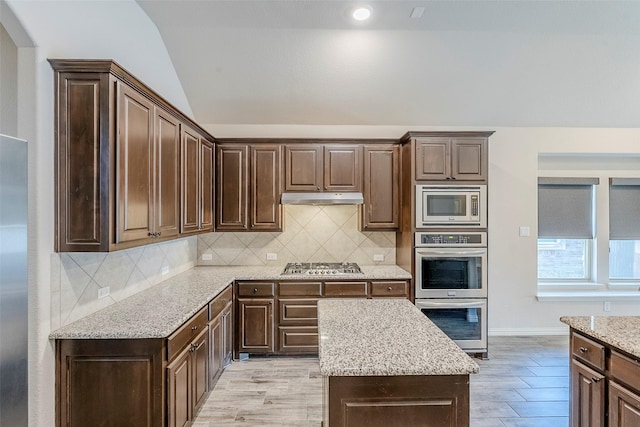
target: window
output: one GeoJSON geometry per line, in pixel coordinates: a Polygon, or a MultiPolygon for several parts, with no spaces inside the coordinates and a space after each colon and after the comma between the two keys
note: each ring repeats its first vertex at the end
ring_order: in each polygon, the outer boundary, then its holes
{"type": "Polygon", "coordinates": [[[599,183],[599,178],[538,178],[538,279],[542,281],[590,281],[592,277],[592,250],[595,231],[594,210],[594,186],[599,183]]]}
{"type": "Polygon", "coordinates": [[[610,178],[609,197],[609,231],[610,235],[609,248],[609,278],[613,280],[627,281],[640,279],[640,179],[634,178],[610,178]]]}

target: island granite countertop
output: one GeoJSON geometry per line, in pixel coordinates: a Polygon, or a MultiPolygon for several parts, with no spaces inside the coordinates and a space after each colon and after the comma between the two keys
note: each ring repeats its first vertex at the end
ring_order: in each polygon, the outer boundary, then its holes
{"type": "Polygon", "coordinates": [[[609,345],[625,352],[635,357],[640,358],[640,316],[566,316],[560,318],[560,321],[589,337],[599,340],[609,345]]]}
{"type": "Polygon", "coordinates": [[[325,376],[390,376],[413,375],[466,375],[479,372],[478,365],[446,335],[409,301],[405,299],[325,299],[318,301],[319,359],[321,374],[325,376]]]}
{"type": "MultiPolygon", "coordinates": [[[[127,339],[166,338],[235,280],[318,280],[318,277],[303,275],[280,275],[284,267],[241,266],[217,267],[204,266],[193,268],[170,278],[150,288],[107,307],[50,333],[49,339],[127,339]]],[[[411,279],[411,274],[396,265],[377,265],[373,266],[360,266],[364,274],[352,274],[323,278],[327,280],[358,280],[411,279]]]]}

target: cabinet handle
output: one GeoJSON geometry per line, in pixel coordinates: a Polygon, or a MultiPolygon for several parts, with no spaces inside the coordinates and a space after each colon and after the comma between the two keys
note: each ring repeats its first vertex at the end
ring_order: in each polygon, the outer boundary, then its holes
{"type": "Polygon", "coordinates": [[[154,234],[155,233],[149,232],[148,231],[148,236],[151,237],[155,237],[154,234]]]}
{"type": "Polygon", "coordinates": [[[257,293],[258,291],[257,287],[256,289],[255,287],[253,290],[253,293],[257,293]]]}
{"type": "Polygon", "coordinates": [[[588,348],[584,347],[580,347],[579,350],[581,353],[585,353],[588,352],[588,348]]]}
{"type": "Polygon", "coordinates": [[[392,291],[392,287],[390,286],[386,289],[390,292],[392,291]]]}
{"type": "Polygon", "coordinates": [[[198,328],[198,326],[194,326],[190,329],[193,331],[196,331],[198,328]]]}
{"type": "Polygon", "coordinates": [[[450,177],[446,177],[446,180],[450,180],[452,178],[450,177]]]}
{"type": "Polygon", "coordinates": [[[592,381],[595,383],[599,382],[601,380],[600,378],[592,377],[592,381]]]}

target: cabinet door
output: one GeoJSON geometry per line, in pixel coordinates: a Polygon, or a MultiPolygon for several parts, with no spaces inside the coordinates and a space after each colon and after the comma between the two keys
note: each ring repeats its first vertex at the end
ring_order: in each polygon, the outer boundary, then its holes
{"type": "Polygon", "coordinates": [[[364,204],[361,208],[361,230],[397,230],[399,226],[399,184],[400,180],[399,159],[399,145],[387,145],[383,146],[364,146],[364,177],[363,188],[364,204]]]}
{"type": "Polygon", "coordinates": [[[248,146],[236,144],[218,144],[217,148],[216,193],[216,229],[222,231],[234,230],[239,231],[248,229],[247,213],[248,207],[248,193],[247,189],[248,171],[248,146]]]}
{"type": "Polygon", "coordinates": [[[323,153],[322,146],[310,144],[308,145],[289,145],[285,146],[285,191],[321,191],[322,187],[323,169],[323,153]]]}
{"type": "Polygon", "coordinates": [[[207,327],[194,341],[191,345],[192,349],[193,376],[192,380],[193,390],[193,414],[195,415],[206,399],[207,393],[209,389],[208,385],[209,383],[208,367],[209,353],[209,332],[207,327]]]}
{"type": "Polygon", "coordinates": [[[221,320],[223,333],[222,348],[222,362],[223,368],[231,364],[232,363],[233,347],[233,326],[232,305],[230,302],[227,307],[220,316],[222,316],[221,320]]]}
{"type": "Polygon", "coordinates": [[[168,427],[182,427],[190,424],[193,420],[192,403],[192,376],[191,347],[187,347],[175,360],[168,365],[167,372],[168,389],[167,394],[168,418],[168,427]]]}
{"type": "Polygon", "coordinates": [[[450,179],[451,174],[450,145],[450,139],[446,137],[429,137],[427,138],[417,138],[415,146],[415,158],[416,180],[443,180],[450,179]]]}
{"type": "Polygon", "coordinates": [[[198,160],[199,154],[199,136],[189,129],[184,129],[182,139],[182,218],[181,233],[188,233],[198,231],[199,224],[199,173],[198,169],[199,164],[198,160]]]}
{"type": "Polygon", "coordinates": [[[156,152],[156,166],[155,171],[156,175],[155,230],[162,237],[176,236],[179,232],[180,200],[180,124],[176,118],[162,110],[157,108],[155,118],[156,152]]]}
{"type": "Polygon", "coordinates": [[[487,179],[486,172],[487,159],[486,146],[486,138],[459,138],[457,139],[452,139],[451,146],[451,178],[456,180],[477,181],[483,181],[487,179]]]}
{"type": "Polygon", "coordinates": [[[199,227],[199,231],[213,231],[213,184],[214,162],[214,153],[213,144],[201,138],[200,151],[200,171],[199,182],[200,186],[199,227]]]}
{"type": "Polygon", "coordinates": [[[251,168],[250,225],[251,230],[265,230],[282,231],[280,196],[281,194],[281,185],[280,181],[281,169],[281,145],[253,145],[250,149],[251,168]]]}
{"type": "Polygon", "coordinates": [[[599,427],[604,426],[605,402],[605,377],[601,374],[591,369],[572,358],[571,363],[571,380],[570,425],[574,427],[599,427]]]}
{"type": "Polygon", "coordinates": [[[239,335],[240,339],[239,348],[239,352],[258,353],[271,353],[274,351],[273,328],[273,299],[251,299],[249,300],[239,299],[239,335]]]}
{"type": "Polygon", "coordinates": [[[153,230],[153,137],[154,109],[153,104],[133,89],[118,83],[118,101],[117,172],[116,176],[117,184],[117,199],[118,207],[116,243],[149,238],[153,230]]]}
{"type": "Polygon", "coordinates": [[[223,363],[222,359],[223,357],[223,331],[221,322],[222,314],[220,314],[210,322],[209,327],[210,340],[209,361],[209,388],[213,389],[214,385],[222,371],[223,363]]]}
{"type": "Polygon", "coordinates": [[[362,163],[362,147],[355,145],[329,145],[324,147],[324,190],[329,191],[360,191],[362,178],[361,161],[362,163]]]}
{"type": "Polygon", "coordinates": [[[610,380],[609,385],[609,427],[635,427],[640,426],[640,396],[634,393],[622,386],[610,380]]]}

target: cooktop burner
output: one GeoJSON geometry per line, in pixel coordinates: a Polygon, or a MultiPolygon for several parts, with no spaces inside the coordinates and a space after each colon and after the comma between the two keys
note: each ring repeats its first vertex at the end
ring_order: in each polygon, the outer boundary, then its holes
{"type": "Polygon", "coordinates": [[[357,263],[349,263],[345,262],[341,263],[319,262],[315,262],[313,263],[288,263],[285,268],[282,274],[285,275],[301,274],[308,275],[321,275],[319,276],[354,274],[363,274],[357,263]]]}

